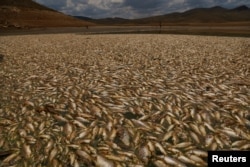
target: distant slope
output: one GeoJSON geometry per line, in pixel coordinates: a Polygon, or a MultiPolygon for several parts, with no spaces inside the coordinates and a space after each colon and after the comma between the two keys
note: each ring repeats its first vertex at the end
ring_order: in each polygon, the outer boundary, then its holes
{"type": "Polygon", "coordinates": [[[22,28],[45,27],[74,27],[92,25],[94,24],[92,23],[71,17],[44,6],[32,1],[33,0],[0,0],[0,28],[22,28]]]}
{"type": "MultiPolygon", "coordinates": [[[[214,25],[212,24],[219,25],[250,25],[250,8],[247,8],[249,7],[242,5],[244,6],[240,6],[233,9],[228,9],[217,6],[210,8],[200,8],[192,9],[182,13],[177,12],[164,15],[150,17],[138,19],[128,20],[130,19],[116,18],[93,19],[88,18],[88,21],[98,24],[107,25],[159,25],[160,23],[163,25],[214,25]]],[[[84,18],[81,19],[85,20],[84,18]]]]}
{"type": "Polygon", "coordinates": [[[246,22],[250,21],[250,11],[248,8],[245,10],[233,10],[227,9],[217,6],[216,7],[208,8],[199,8],[190,10],[182,13],[178,13],[175,15],[170,14],[162,16],[161,16],[154,18],[160,20],[158,21],[162,21],[165,23],[214,23],[219,23],[238,22],[246,22]]]}
{"type": "Polygon", "coordinates": [[[44,6],[32,1],[33,0],[1,0],[0,2],[0,6],[10,6],[17,7],[30,8],[42,10],[49,10],[54,11],[54,10],[44,6]]]}
{"type": "Polygon", "coordinates": [[[77,16],[73,16],[76,18],[91,22],[96,24],[107,25],[118,25],[123,24],[123,25],[131,22],[132,20],[121,18],[117,17],[111,18],[95,19],[89,18],[90,17],[77,16]]]}

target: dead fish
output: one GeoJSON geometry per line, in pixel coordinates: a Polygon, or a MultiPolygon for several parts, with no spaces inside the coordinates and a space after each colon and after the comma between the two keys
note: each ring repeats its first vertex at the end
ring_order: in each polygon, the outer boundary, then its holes
{"type": "Polygon", "coordinates": [[[90,155],[84,151],[80,150],[78,150],[77,149],[76,154],[85,160],[89,161],[88,162],[88,163],[92,162],[92,159],[90,155]]]}
{"type": "Polygon", "coordinates": [[[68,144],[67,147],[72,148],[77,150],[82,148],[81,147],[80,145],[72,144],[68,144]]]}
{"type": "Polygon", "coordinates": [[[221,117],[221,115],[219,111],[217,110],[215,110],[214,113],[215,119],[218,121],[220,121],[221,117]]]}
{"type": "Polygon", "coordinates": [[[70,165],[72,165],[73,167],[73,165],[76,160],[76,154],[72,152],[69,152],[68,155],[69,155],[70,165]]]}
{"type": "Polygon", "coordinates": [[[135,156],[134,152],[131,151],[131,152],[121,150],[117,150],[117,152],[119,155],[123,155],[129,157],[130,158],[134,158],[135,156]]]}
{"type": "Polygon", "coordinates": [[[85,138],[90,132],[90,130],[88,129],[85,130],[85,129],[81,131],[80,131],[76,138],[76,140],[85,138]]]}
{"type": "Polygon", "coordinates": [[[240,136],[234,131],[230,129],[225,129],[225,128],[221,130],[219,130],[219,131],[233,138],[240,138],[240,136]]]}
{"type": "Polygon", "coordinates": [[[28,129],[32,132],[36,131],[35,130],[35,128],[32,123],[27,123],[26,125],[27,129],[28,129]]]}
{"type": "Polygon", "coordinates": [[[155,148],[157,148],[163,155],[167,155],[167,153],[164,148],[160,143],[156,142],[154,142],[155,148]]]}
{"type": "Polygon", "coordinates": [[[205,147],[210,147],[211,143],[212,144],[214,140],[214,136],[210,135],[207,135],[205,139],[205,147]]]}
{"type": "Polygon", "coordinates": [[[95,126],[92,130],[92,140],[94,140],[96,136],[97,136],[99,131],[99,127],[97,126],[95,126]]]}
{"type": "Polygon", "coordinates": [[[196,165],[196,163],[194,161],[187,157],[183,155],[179,155],[178,157],[177,155],[177,159],[184,163],[193,164],[191,165],[196,165]]]}
{"type": "Polygon", "coordinates": [[[164,161],[160,160],[156,160],[152,163],[157,167],[169,167],[169,165],[167,165],[164,161]]]}
{"type": "Polygon", "coordinates": [[[85,123],[89,123],[91,121],[87,119],[82,117],[76,117],[75,119],[83,123],[84,124],[85,123]]]}
{"type": "Polygon", "coordinates": [[[214,137],[216,142],[220,148],[223,148],[224,146],[223,142],[222,142],[218,136],[216,136],[214,137]]]}
{"type": "Polygon", "coordinates": [[[30,146],[31,145],[24,144],[22,149],[23,151],[24,157],[27,159],[31,157],[32,153],[30,146]]]}
{"type": "Polygon", "coordinates": [[[175,154],[181,154],[183,152],[179,150],[179,149],[171,147],[168,147],[167,150],[170,151],[175,154]]]}
{"type": "Polygon", "coordinates": [[[215,142],[213,142],[210,147],[210,148],[212,151],[217,150],[218,146],[219,145],[215,142]]]}
{"type": "Polygon", "coordinates": [[[108,133],[106,129],[104,127],[101,134],[101,135],[105,141],[106,140],[108,139],[108,133]]]}
{"type": "Polygon", "coordinates": [[[136,125],[140,127],[142,127],[150,130],[151,128],[145,123],[141,121],[134,119],[132,119],[132,122],[136,125]]]}
{"type": "Polygon", "coordinates": [[[55,115],[52,116],[56,119],[56,120],[60,122],[67,123],[68,121],[68,120],[60,115],[55,114],[55,115]]]}
{"type": "Polygon", "coordinates": [[[133,141],[134,145],[138,145],[141,139],[141,133],[137,131],[134,136],[133,141]]]}
{"type": "Polygon", "coordinates": [[[55,157],[57,155],[58,151],[56,147],[54,147],[51,151],[49,155],[49,161],[52,162],[52,161],[55,157]]]}
{"type": "Polygon", "coordinates": [[[200,128],[199,129],[198,125],[191,123],[189,125],[193,131],[197,134],[201,135],[200,128]]]}
{"type": "Polygon", "coordinates": [[[80,167],[80,165],[77,159],[75,159],[73,166],[74,167],[80,167]]]}
{"type": "Polygon", "coordinates": [[[73,120],[72,123],[78,127],[81,128],[86,128],[86,126],[81,122],[77,120],[73,120]]]}
{"type": "Polygon", "coordinates": [[[198,136],[198,134],[197,136],[194,132],[190,131],[190,133],[189,131],[190,135],[194,141],[198,144],[200,144],[200,140],[198,136]]]}
{"type": "Polygon", "coordinates": [[[129,162],[129,158],[128,157],[123,155],[119,155],[115,156],[115,155],[108,154],[104,156],[106,157],[105,158],[109,159],[110,160],[122,162],[127,162],[128,163],[129,162]]]}
{"type": "Polygon", "coordinates": [[[117,134],[117,129],[115,128],[114,127],[111,131],[109,138],[112,142],[115,138],[117,134]]]}
{"type": "Polygon", "coordinates": [[[149,140],[147,141],[147,145],[151,153],[154,153],[155,152],[155,148],[154,143],[149,140]]]}
{"type": "Polygon", "coordinates": [[[143,146],[139,146],[136,151],[138,158],[141,159],[146,165],[148,163],[150,156],[151,158],[151,153],[147,145],[141,145],[143,146]]]}
{"type": "Polygon", "coordinates": [[[130,146],[130,136],[128,132],[125,128],[120,128],[118,131],[118,135],[116,135],[120,137],[119,138],[123,143],[124,144],[127,146],[130,146]]]}
{"type": "Polygon", "coordinates": [[[163,136],[162,141],[166,141],[170,139],[172,137],[173,133],[173,131],[170,131],[168,132],[163,136]]]}
{"type": "Polygon", "coordinates": [[[215,129],[209,124],[205,122],[204,124],[206,128],[207,127],[210,131],[215,132],[215,129]]]}
{"type": "Polygon", "coordinates": [[[199,157],[195,155],[190,155],[189,158],[197,163],[202,165],[207,166],[207,164],[204,160],[199,157]]]}
{"type": "Polygon", "coordinates": [[[44,105],[44,106],[43,110],[44,109],[43,111],[53,114],[57,114],[57,112],[55,110],[55,106],[52,104],[48,104],[44,105]]]}
{"type": "Polygon", "coordinates": [[[241,146],[240,149],[243,150],[249,150],[250,148],[250,143],[248,143],[246,144],[241,146]]]}
{"type": "Polygon", "coordinates": [[[96,116],[98,116],[100,119],[102,116],[102,112],[100,108],[96,106],[92,106],[90,110],[94,112],[96,116]]]}
{"type": "Polygon", "coordinates": [[[107,145],[108,145],[113,149],[117,150],[121,150],[121,149],[116,143],[112,142],[106,141],[107,145]]]}
{"type": "Polygon", "coordinates": [[[7,164],[12,161],[17,157],[18,157],[19,153],[19,151],[18,151],[16,152],[15,152],[6,157],[2,162],[2,164],[7,164]]]}
{"type": "Polygon", "coordinates": [[[193,144],[190,142],[181,142],[183,143],[179,143],[173,146],[173,147],[178,148],[184,148],[189,146],[193,144]]]}
{"type": "Polygon", "coordinates": [[[207,151],[200,150],[196,149],[192,150],[191,150],[186,153],[191,154],[193,154],[199,157],[206,157],[204,158],[208,157],[208,155],[207,151]]]}
{"type": "Polygon", "coordinates": [[[240,140],[236,141],[232,143],[232,147],[238,147],[239,148],[245,144],[249,143],[248,142],[247,140],[240,140]]]}
{"type": "Polygon", "coordinates": [[[45,152],[47,155],[52,148],[54,144],[54,142],[51,138],[50,140],[45,147],[45,152]]]}
{"type": "Polygon", "coordinates": [[[97,155],[96,166],[99,167],[115,167],[115,165],[113,161],[107,159],[100,155],[97,155]]]}
{"type": "Polygon", "coordinates": [[[23,137],[27,136],[27,133],[25,129],[19,129],[19,134],[22,138],[23,137]]]}
{"type": "Polygon", "coordinates": [[[14,153],[13,152],[12,150],[9,150],[5,151],[0,151],[0,159],[6,158],[5,157],[10,155],[14,153]]]}
{"type": "Polygon", "coordinates": [[[68,139],[70,137],[72,132],[73,132],[73,125],[70,123],[66,123],[63,128],[65,134],[68,139]]]}
{"type": "Polygon", "coordinates": [[[200,124],[202,125],[199,125],[199,129],[201,133],[201,134],[203,137],[207,136],[207,133],[204,125],[200,124]]]}
{"type": "Polygon", "coordinates": [[[163,159],[167,164],[179,167],[187,167],[187,166],[178,160],[177,160],[174,158],[167,156],[158,156],[163,159]]]}
{"type": "Polygon", "coordinates": [[[35,144],[37,142],[37,138],[36,140],[33,136],[28,135],[30,136],[26,136],[25,138],[28,144],[35,144]]]}

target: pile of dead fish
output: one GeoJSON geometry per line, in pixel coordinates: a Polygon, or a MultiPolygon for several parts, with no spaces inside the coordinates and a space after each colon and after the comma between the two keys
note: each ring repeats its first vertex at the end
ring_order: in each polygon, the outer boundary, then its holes
{"type": "MultiPolygon", "coordinates": [[[[5,84],[1,84],[0,105],[0,166],[56,166],[68,167],[97,166],[101,167],[150,166],[160,167],[175,166],[181,167],[188,166],[207,166],[207,150],[250,150],[250,85],[250,81],[247,60],[236,59],[233,54],[226,63],[232,62],[232,66],[237,66],[242,69],[241,74],[232,70],[231,66],[219,68],[221,59],[214,57],[203,59],[197,63],[195,50],[190,51],[191,60],[181,57],[174,59],[170,56],[155,58],[149,57],[139,54],[131,65],[131,57],[126,53],[115,56],[108,60],[97,55],[106,53],[99,50],[94,57],[84,59],[81,64],[75,59],[66,63],[67,55],[48,55],[30,60],[30,54],[24,54],[19,57],[13,57],[6,55],[6,61],[2,64],[1,79],[5,84]],[[209,61],[211,66],[205,66],[209,61]]],[[[100,36],[111,40],[118,41],[108,36],[100,36]]],[[[173,52],[182,53],[178,47],[173,52]]],[[[133,40],[134,36],[127,36],[133,40]]]]}

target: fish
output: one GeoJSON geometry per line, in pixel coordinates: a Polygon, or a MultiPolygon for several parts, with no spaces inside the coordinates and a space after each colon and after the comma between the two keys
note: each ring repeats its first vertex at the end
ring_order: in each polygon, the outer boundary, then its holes
{"type": "Polygon", "coordinates": [[[28,159],[32,156],[32,152],[30,146],[31,145],[24,144],[22,148],[24,157],[27,159],[28,159]]]}
{"type": "Polygon", "coordinates": [[[112,161],[107,159],[100,155],[97,155],[96,162],[96,166],[99,167],[115,167],[115,163],[112,161]]]}
{"type": "Polygon", "coordinates": [[[48,162],[52,162],[52,161],[56,156],[58,152],[57,148],[55,146],[50,152],[48,160],[50,161],[48,162]]]}
{"type": "Polygon", "coordinates": [[[159,156],[160,159],[161,157],[164,161],[166,163],[173,166],[184,167],[186,167],[186,165],[178,160],[174,158],[167,156],[159,156]]]}

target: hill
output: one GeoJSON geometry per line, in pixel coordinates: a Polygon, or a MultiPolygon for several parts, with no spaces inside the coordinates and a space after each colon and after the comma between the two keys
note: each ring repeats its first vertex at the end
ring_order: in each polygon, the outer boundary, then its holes
{"type": "Polygon", "coordinates": [[[33,0],[1,0],[0,3],[0,28],[23,28],[46,27],[75,27],[93,25],[93,23],[75,18],[56,11],[32,1],[33,0]]]}
{"type": "MultiPolygon", "coordinates": [[[[193,9],[180,13],[177,12],[163,15],[149,17],[145,18],[137,19],[132,19],[132,20],[120,18],[110,18],[96,19],[92,19],[88,18],[88,21],[98,24],[105,25],[159,25],[160,23],[163,25],[219,25],[250,25],[250,9],[246,6],[242,5],[244,6],[240,6],[233,9],[228,9],[217,6],[210,8],[197,8],[193,9]]],[[[85,18],[77,17],[83,19],[85,18]]]]}

